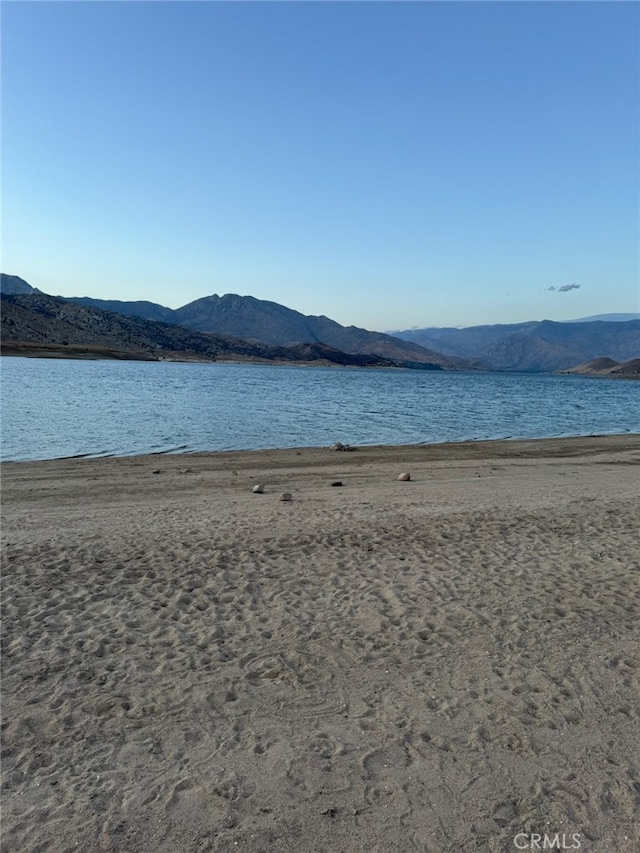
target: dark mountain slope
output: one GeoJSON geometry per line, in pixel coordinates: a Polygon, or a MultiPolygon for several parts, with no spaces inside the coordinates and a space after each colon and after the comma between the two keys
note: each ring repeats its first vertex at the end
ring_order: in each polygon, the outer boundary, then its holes
{"type": "Polygon", "coordinates": [[[222,359],[301,362],[306,361],[359,366],[396,366],[388,360],[359,354],[346,354],[326,346],[314,345],[303,347],[271,347],[263,344],[240,340],[224,335],[208,335],[181,327],[122,315],[40,294],[2,294],[1,301],[2,350],[6,353],[17,354],[66,354],[70,357],[91,354],[102,356],[157,359],[166,358],[211,360],[222,359]]]}
{"type": "Polygon", "coordinates": [[[191,328],[212,333],[224,333],[248,339],[259,340],[272,345],[288,345],[300,342],[312,342],[323,343],[346,352],[373,354],[399,360],[409,360],[420,363],[432,362],[450,368],[464,366],[456,359],[443,358],[441,354],[406,341],[402,341],[382,333],[372,332],[352,326],[345,327],[324,316],[308,316],[274,302],[233,294],[221,296],[214,295],[197,300],[174,312],[179,323],[191,328]]]}
{"type": "Polygon", "coordinates": [[[326,317],[307,316],[274,302],[234,294],[214,295],[199,299],[175,310],[149,302],[123,302],[112,300],[98,300],[86,297],[70,297],[67,301],[112,311],[128,316],[134,316],[182,325],[195,331],[216,334],[223,334],[276,346],[289,346],[297,343],[322,344],[347,353],[370,355],[414,364],[437,365],[446,369],[465,369],[474,366],[457,358],[449,358],[413,343],[352,326],[346,328],[326,317]]]}

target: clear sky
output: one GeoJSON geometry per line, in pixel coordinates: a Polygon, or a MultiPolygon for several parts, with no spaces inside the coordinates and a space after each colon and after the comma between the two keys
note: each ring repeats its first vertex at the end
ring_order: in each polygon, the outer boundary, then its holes
{"type": "Polygon", "coordinates": [[[21,276],[46,293],[156,302],[175,308],[202,296],[232,292],[276,301],[294,309],[377,330],[580,317],[599,313],[640,311],[639,256],[640,218],[640,6],[633,2],[512,2],[3,2],[2,7],[2,145],[3,272],[21,276]]]}

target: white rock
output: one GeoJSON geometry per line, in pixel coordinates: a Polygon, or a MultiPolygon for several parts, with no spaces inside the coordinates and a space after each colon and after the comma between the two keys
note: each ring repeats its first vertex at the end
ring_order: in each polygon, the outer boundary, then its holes
{"type": "Polygon", "coordinates": [[[264,491],[264,485],[262,484],[258,484],[253,487],[253,493],[262,494],[264,491]]]}
{"type": "Polygon", "coordinates": [[[411,478],[409,473],[405,472],[400,474],[397,479],[400,481],[410,481],[411,478]]]}

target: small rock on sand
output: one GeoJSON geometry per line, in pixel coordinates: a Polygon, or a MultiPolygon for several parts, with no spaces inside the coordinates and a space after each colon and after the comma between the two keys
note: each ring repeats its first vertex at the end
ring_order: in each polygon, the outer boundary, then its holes
{"type": "Polygon", "coordinates": [[[264,485],[262,484],[257,484],[253,486],[253,493],[262,494],[264,491],[264,485]]]}
{"type": "Polygon", "coordinates": [[[281,494],[280,499],[282,501],[291,501],[292,499],[292,494],[289,492],[285,492],[281,494]]]}
{"type": "Polygon", "coordinates": [[[400,481],[410,481],[411,478],[409,473],[405,472],[399,475],[397,479],[400,481]]]}
{"type": "Polygon", "coordinates": [[[338,481],[332,481],[330,485],[333,487],[340,487],[343,485],[342,481],[338,481]]]}

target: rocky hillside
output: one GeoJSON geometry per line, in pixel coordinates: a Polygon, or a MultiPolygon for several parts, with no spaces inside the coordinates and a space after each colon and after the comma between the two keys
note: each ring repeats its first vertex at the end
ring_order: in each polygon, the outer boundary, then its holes
{"type": "Polygon", "coordinates": [[[151,321],[72,303],[60,298],[31,293],[27,294],[2,294],[1,301],[2,354],[41,355],[75,357],[105,357],[194,360],[238,360],[276,362],[306,362],[358,366],[399,366],[390,360],[364,354],[347,354],[325,345],[313,344],[290,347],[274,347],[221,335],[210,335],[190,330],[180,326],[151,321]]]}
{"type": "Polygon", "coordinates": [[[347,353],[369,355],[417,365],[437,365],[445,369],[467,369],[475,367],[468,360],[444,356],[439,352],[382,333],[372,332],[353,326],[345,327],[324,316],[308,316],[274,302],[232,294],[222,296],[214,295],[200,299],[174,310],[149,302],[123,302],[112,300],[98,300],[86,297],[72,297],[67,300],[89,307],[96,307],[126,315],[178,324],[199,332],[227,335],[275,346],[286,346],[299,343],[310,344],[322,344],[347,353]]]}
{"type": "Polygon", "coordinates": [[[372,354],[398,360],[409,360],[420,363],[433,362],[450,369],[463,366],[461,360],[443,357],[439,352],[382,333],[372,332],[353,326],[345,327],[324,316],[308,316],[274,302],[232,294],[221,296],[214,295],[195,301],[175,311],[176,321],[185,326],[201,331],[230,334],[275,345],[286,345],[298,342],[313,342],[326,344],[346,352],[372,354]]]}

